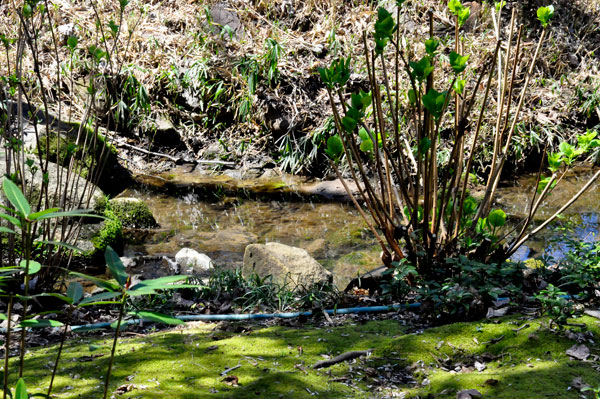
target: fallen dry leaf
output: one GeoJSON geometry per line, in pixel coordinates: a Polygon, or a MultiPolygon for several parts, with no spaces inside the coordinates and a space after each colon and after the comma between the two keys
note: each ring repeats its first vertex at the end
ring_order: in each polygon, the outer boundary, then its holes
{"type": "Polygon", "coordinates": [[[224,381],[227,385],[234,386],[239,386],[239,380],[237,376],[233,375],[229,375],[222,379],[223,383],[224,381]]]}
{"type": "Polygon", "coordinates": [[[124,384],[120,386],[115,390],[115,394],[120,395],[122,395],[135,389],[137,389],[136,385],[134,384],[124,384]]]}

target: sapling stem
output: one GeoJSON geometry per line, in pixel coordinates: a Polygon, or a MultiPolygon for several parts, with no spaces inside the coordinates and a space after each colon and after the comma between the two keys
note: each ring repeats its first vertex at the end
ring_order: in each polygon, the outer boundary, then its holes
{"type": "Polygon", "coordinates": [[[13,305],[13,295],[9,293],[9,301],[7,313],[7,326],[5,336],[5,348],[4,365],[3,388],[3,399],[7,399],[8,377],[8,368],[9,358],[11,330],[11,321],[13,305]]]}
{"type": "Polygon", "coordinates": [[[49,386],[47,395],[50,396],[52,391],[54,379],[57,371],[59,362],[62,352],[64,344],[66,339],[67,331],[71,321],[73,310],[70,305],[67,321],[64,326],[58,351],[54,365],[49,386]]]}
{"type": "Polygon", "coordinates": [[[111,353],[107,372],[105,380],[103,399],[106,399],[107,397],[112,369],[118,338],[119,333],[122,319],[124,311],[127,294],[123,292],[116,329],[115,331],[111,353]]]}

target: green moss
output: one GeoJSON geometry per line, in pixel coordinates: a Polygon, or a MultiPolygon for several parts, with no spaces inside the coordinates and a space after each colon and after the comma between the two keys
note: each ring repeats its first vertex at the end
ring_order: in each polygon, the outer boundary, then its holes
{"type": "MultiPolygon", "coordinates": [[[[418,397],[455,398],[457,391],[464,389],[478,389],[485,397],[497,399],[524,399],[548,397],[579,398],[580,394],[575,390],[567,390],[575,377],[582,377],[584,381],[590,384],[597,384],[598,374],[589,363],[573,360],[564,352],[576,342],[547,329],[547,319],[531,321],[524,318],[507,317],[500,322],[496,320],[471,323],[458,323],[428,330],[418,335],[406,335],[377,350],[375,354],[384,357],[399,353],[405,360],[405,366],[422,362],[421,382],[426,378],[431,382],[428,386],[403,390],[407,393],[407,398],[418,397]],[[473,371],[457,373],[443,370],[439,367],[441,363],[461,365],[473,365],[473,359],[486,353],[496,356],[495,360],[486,363],[487,368],[482,372],[473,371]],[[518,326],[530,325],[516,332],[518,326]]],[[[596,336],[600,331],[598,320],[588,317],[577,319],[577,323],[585,323],[596,336]]]]}
{"type": "Polygon", "coordinates": [[[108,218],[103,222],[103,227],[91,240],[95,248],[94,253],[98,253],[103,254],[107,246],[110,246],[119,252],[122,248],[123,244],[123,227],[121,222],[114,212],[111,210],[105,210],[104,215],[108,218]]]}
{"type": "Polygon", "coordinates": [[[84,144],[76,145],[77,130],[79,129],[80,124],[71,124],[70,130],[63,135],[59,136],[55,134],[41,136],[39,140],[39,144],[38,148],[42,155],[42,157],[66,167],[70,162],[73,157],[81,161],[79,168],[76,168],[76,172],[83,177],[87,177],[91,168],[98,165],[102,165],[110,159],[116,157],[116,148],[106,141],[105,137],[99,134],[95,136],[97,140],[93,140],[95,133],[90,128],[84,128],[84,132],[87,136],[87,140],[82,140],[87,148],[85,154],[81,154],[84,149],[84,144]],[[91,143],[95,141],[95,145],[90,149],[91,143]]]}
{"type": "Polygon", "coordinates": [[[136,228],[152,228],[157,227],[157,223],[152,213],[145,202],[135,199],[123,198],[121,199],[115,199],[110,202],[110,208],[121,222],[123,227],[136,228]]]}
{"type": "MultiPolygon", "coordinates": [[[[301,328],[247,326],[220,328],[213,324],[198,323],[195,327],[132,338],[122,338],[117,351],[110,392],[124,384],[135,384],[138,388],[119,397],[126,398],[150,398],[163,397],[187,399],[198,398],[311,398],[311,391],[325,398],[417,397],[454,398],[459,389],[478,389],[486,398],[503,399],[525,399],[550,397],[579,399],[580,395],[575,389],[567,390],[574,377],[582,377],[587,384],[597,385],[598,377],[593,363],[570,360],[564,351],[575,342],[547,330],[543,325],[547,320],[525,320],[519,317],[509,317],[501,320],[454,324],[427,330],[421,334],[403,335],[403,327],[395,320],[375,321],[323,328],[305,325],[301,328]],[[392,391],[376,393],[369,390],[374,380],[364,374],[366,366],[379,371],[383,379],[408,373],[403,367],[416,364],[415,376],[421,383],[426,377],[431,383],[426,386],[397,385],[392,391]],[[376,347],[372,357],[354,364],[341,363],[326,369],[314,370],[310,367],[326,354],[332,356],[351,350],[362,350],[376,347]],[[486,352],[498,358],[486,363],[487,370],[456,373],[440,370],[439,363],[466,363],[486,352]],[[240,385],[236,387],[227,385],[220,374],[223,370],[240,364],[238,368],[228,374],[237,376],[240,385]],[[502,340],[493,344],[485,342],[503,336],[502,340]],[[525,323],[530,325],[517,332],[513,331],[525,323]]],[[[55,393],[62,398],[99,398],[110,351],[111,339],[107,336],[102,338],[80,338],[67,343],[59,371],[55,393]]],[[[47,388],[50,372],[49,364],[56,352],[56,346],[30,349],[27,356],[25,378],[32,388],[29,392],[39,392],[47,388]]],[[[600,332],[597,319],[585,317],[576,321],[586,324],[597,337],[600,332]]],[[[598,348],[588,344],[593,353],[598,354],[598,348]]],[[[12,359],[13,371],[18,359],[12,359]]],[[[12,385],[16,374],[11,373],[12,385]]]]}
{"type": "MultiPolygon", "coordinates": [[[[352,350],[362,350],[379,345],[393,335],[402,333],[402,328],[397,322],[396,321],[372,322],[361,325],[348,325],[329,329],[305,326],[301,329],[292,329],[280,326],[268,328],[255,327],[243,334],[220,330],[213,324],[202,324],[195,328],[150,335],[145,337],[121,339],[116,355],[114,371],[111,381],[111,392],[123,384],[133,383],[139,388],[119,397],[128,398],[153,398],[162,397],[188,399],[197,398],[312,398],[311,392],[316,392],[323,398],[366,398],[370,396],[366,390],[356,390],[333,380],[348,372],[348,364],[337,365],[327,370],[311,370],[311,365],[323,359],[322,355],[333,355],[352,350]],[[236,387],[227,385],[220,374],[224,370],[240,364],[239,368],[229,373],[238,377],[240,386],[236,387]]],[[[104,373],[107,367],[111,341],[110,337],[73,340],[66,345],[64,357],[59,367],[60,375],[55,381],[55,393],[62,398],[96,398],[101,396],[104,373]],[[98,356],[86,362],[81,361],[91,356],[98,356]],[[99,349],[90,351],[90,347],[99,349]]],[[[25,378],[31,385],[31,392],[39,392],[47,387],[50,371],[46,366],[56,353],[56,346],[45,348],[30,349],[27,356],[25,378]]]]}

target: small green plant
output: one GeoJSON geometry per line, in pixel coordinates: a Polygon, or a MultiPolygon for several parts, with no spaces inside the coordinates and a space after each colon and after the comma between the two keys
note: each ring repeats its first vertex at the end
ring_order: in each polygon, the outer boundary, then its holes
{"type": "Polygon", "coordinates": [[[415,268],[409,264],[406,259],[402,259],[401,261],[392,263],[392,268],[389,268],[383,273],[389,276],[389,280],[388,280],[382,284],[382,295],[389,295],[393,300],[400,301],[404,301],[413,290],[409,282],[417,276],[417,272],[415,268]]]}
{"type": "Polygon", "coordinates": [[[576,313],[573,301],[569,300],[567,293],[563,291],[551,284],[549,284],[546,288],[540,291],[535,297],[541,304],[541,310],[542,314],[548,314],[551,318],[551,325],[555,324],[559,329],[563,329],[568,322],[568,319],[573,317],[576,313]]]}

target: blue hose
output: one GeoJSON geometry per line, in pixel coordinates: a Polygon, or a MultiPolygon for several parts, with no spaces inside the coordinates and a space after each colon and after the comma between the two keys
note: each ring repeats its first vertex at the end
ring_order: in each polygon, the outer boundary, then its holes
{"type": "MultiPolygon", "coordinates": [[[[309,317],[313,315],[313,311],[306,311],[304,312],[270,313],[255,313],[237,314],[187,315],[175,316],[175,318],[184,321],[225,321],[256,320],[276,318],[283,318],[288,319],[302,316],[309,317]]],[[[339,314],[365,313],[387,312],[402,309],[415,309],[420,307],[420,303],[413,303],[409,304],[382,306],[360,307],[333,309],[327,309],[325,312],[332,315],[339,314]]],[[[76,332],[82,332],[111,327],[112,323],[104,322],[83,325],[71,326],[71,331],[76,332]]],[[[141,319],[131,319],[121,322],[122,326],[130,325],[140,323],[141,319]]]]}

